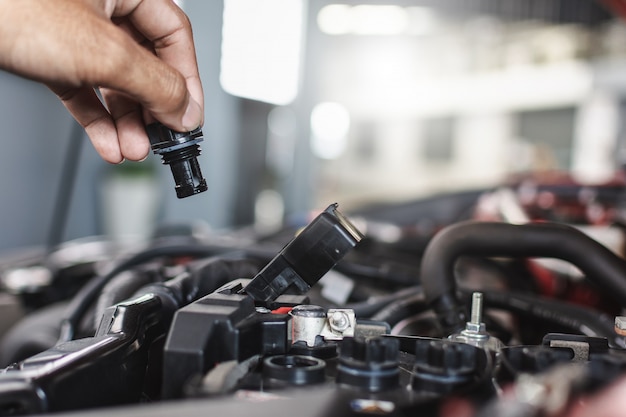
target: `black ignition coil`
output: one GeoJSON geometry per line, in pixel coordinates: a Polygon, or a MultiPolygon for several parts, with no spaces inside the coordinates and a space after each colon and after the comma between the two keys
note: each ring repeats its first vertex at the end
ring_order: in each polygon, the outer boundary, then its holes
{"type": "Polygon", "coordinates": [[[175,189],[178,198],[183,198],[203,192],[207,190],[207,186],[206,181],[203,177],[197,158],[200,154],[200,148],[199,144],[203,139],[203,135],[201,127],[189,132],[179,132],[171,130],[159,122],[149,124],[146,129],[153,152],[161,155],[163,164],[169,165],[175,182],[175,189]]]}

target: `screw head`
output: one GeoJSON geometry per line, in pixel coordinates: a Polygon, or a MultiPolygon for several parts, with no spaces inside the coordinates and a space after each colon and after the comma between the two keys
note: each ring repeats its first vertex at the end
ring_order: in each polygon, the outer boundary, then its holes
{"type": "Polygon", "coordinates": [[[329,318],[329,324],[331,328],[335,331],[340,332],[344,331],[350,327],[350,320],[348,316],[345,312],[339,311],[334,311],[329,318]]]}
{"type": "Polygon", "coordinates": [[[626,336],[626,316],[616,316],[615,319],[615,332],[620,335],[625,336],[626,336]]]}

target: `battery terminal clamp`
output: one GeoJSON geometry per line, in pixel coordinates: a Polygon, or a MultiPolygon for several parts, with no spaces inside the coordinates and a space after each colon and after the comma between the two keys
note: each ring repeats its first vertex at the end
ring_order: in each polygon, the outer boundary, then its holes
{"type": "Polygon", "coordinates": [[[254,299],[257,304],[269,304],[285,293],[303,295],[328,272],[345,254],[362,240],[363,236],[359,230],[343,215],[337,209],[337,203],[331,205],[314,219],[307,227],[284,247],[271,262],[264,267],[243,290],[254,299]]]}
{"type": "Polygon", "coordinates": [[[197,158],[200,154],[200,148],[199,143],[203,141],[203,135],[201,127],[189,132],[179,132],[172,130],[158,122],[150,124],[146,127],[147,134],[151,144],[151,148],[155,154],[161,155],[163,164],[169,165],[175,182],[175,189],[178,198],[183,198],[203,192],[207,190],[207,186],[206,181],[203,177],[197,158]]]}

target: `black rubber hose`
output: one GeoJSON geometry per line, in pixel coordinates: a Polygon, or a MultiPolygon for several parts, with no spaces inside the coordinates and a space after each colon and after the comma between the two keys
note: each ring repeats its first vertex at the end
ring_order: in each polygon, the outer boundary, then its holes
{"type": "Polygon", "coordinates": [[[185,297],[185,303],[189,303],[213,292],[222,286],[234,279],[243,278],[252,278],[260,271],[265,262],[245,257],[231,259],[213,258],[199,261],[193,264],[190,269],[192,277],[191,285],[186,287],[185,297]]]}
{"type": "Polygon", "coordinates": [[[142,273],[129,276],[120,274],[107,285],[108,290],[104,291],[99,299],[95,318],[98,325],[107,308],[127,298],[134,298],[151,293],[160,298],[162,305],[163,322],[169,321],[177,309],[194,301],[201,297],[213,292],[221,286],[237,278],[249,278],[255,275],[260,269],[259,263],[250,259],[242,258],[230,259],[226,258],[214,257],[191,262],[186,271],[167,281],[159,282],[157,274],[142,273]]]}
{"type": "MultiPolygon", "coordinates": [[[[562,327],[574,333],[594,337],[602,337],[607,338],[611,347],[626,347],[624,338],[615,334],[613,319],[596,311],[583,307],[559,301],[548,299],[533,295],[496,291],[482,291],[484,307],[502,310],[533,320],[540,321],[562,327]]],[[[422,313],[427,306],[423,298],[414,292],[398,299],[387,308],[380,311],[371,319],[386,321],[392,325],[412,315],[422,313]]],[[[471,298],[471,291],[463,291],[463,297],[471,298]]]]}
{"type": "Polygon", "coordinates": [[[370,318],[375,321],[383,321],[388,323],[392,328],[397,324],[404,319],[427,311],[429,307],[425,300],[423,293],[416,293],[397,300],[389,304],[370,318]]]}
{"type": "Polygon", "coordinates": [[[177,309],[213,292],[229,282],[239,278],[251,278],[259,272],[261,265],[249,259],[243,258],[230,259],[215,257],[193,262],[187,271],[168,281],[150,284],[138,290],[133,297],[163,290],[169,294],[173,301],[173,306],[177,309]]]}
{"type": "Polygon", "coordinates": [[[105,309],[132,296],[136,291],[144,286],[154,282],[155,278],[154,274],[132,271],[124,271],[113,278],[105,285],[98,297],[95,305],[94,320],[94,328],[97,328],[99,324],[105,309]]]}
{"type": "Polygon", "coordinates": [[[173,245],[171,246],[162,246],[151,248],[136,254],[120,263],[107,273],[93,279],[83,287],[78,292],[72,299],[63,318],[59,342],[65,342],[73,339],[78,324],[89,308],[95,301],[106,284],[112,279],[120,273],[148,261],[162,257],[176,257],[180,256],[199,257],[205,257],[215,255],[224,249],[222,248],[217,248],[209,246],[195,245],[173,245]]]}
{"type": "Polygon", "coordinates": [[[401,300],[419,293],[423,300],[423,294],[420,287],[411,287],[389,294],[371,297],[367,300],[348,304],[341,308],[353,309],[357,318],[369,319],[373,320],[373,316],[397,301],[401,300]]]}
{"type": "Polygon", "coordinates": [[[583,273],[609,296],[613,297],[621,306],[626,306],[626,262],[601,244],[574,228],[563,224],[544,223],[517,225],[497,223],[469,221],[455,224],[447,227],[434,236],[427,246],[422,259],[421,282],[427,302],[432,306],[445,333],[451,334],[462,329],[467,321],[465,308],[456,297],[456,285],[454,271],[455,262],[461,256],[504,257],[537,257],[556,258],[568,261],[578,267],[583,273]]]}
{"type": "Polygon", "coordinates": [[[4,334],[0,343],[0,367],[4,368],[10,364],[18,362],[41,352],[54,346],[58,336],[59,328],[59,321],[66,307],[66,302],[46,306],[29,314],[15,324],[4,334]]]}
{"type": "MultiPolygon", "coordinates": [[[[582,335],[607,338],[611,347],[625,347],[626,345],[623,337],[615,334],[613,318],[590,309],[560,301],[553,300],[531,295],[504,292],[489,291],[483,292],[483,300],[486,307],[501,309],[520,315],[563,327],[582,335]]],[[[468,298],[471,293],[467,292],[468,298]]]]}

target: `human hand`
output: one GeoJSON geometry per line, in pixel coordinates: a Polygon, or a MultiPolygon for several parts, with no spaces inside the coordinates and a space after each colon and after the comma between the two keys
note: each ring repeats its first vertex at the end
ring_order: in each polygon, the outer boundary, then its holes
{"type": "Polygon", "coordinates": [[[150,148],[144,125],[153,118],[178,131],[191,131],[203,123],[203,94],[196,61],[191,29],[187,16],[170,0],[0,0],[0,68],[43,83],[56,93],[73,116],[85,129],[98,153],[108,162],[119,163],[125,159],[140,160],[146,157],[150,148]],[[101,103],[94,89],[99,89],[105,105],[101,103]]]}

